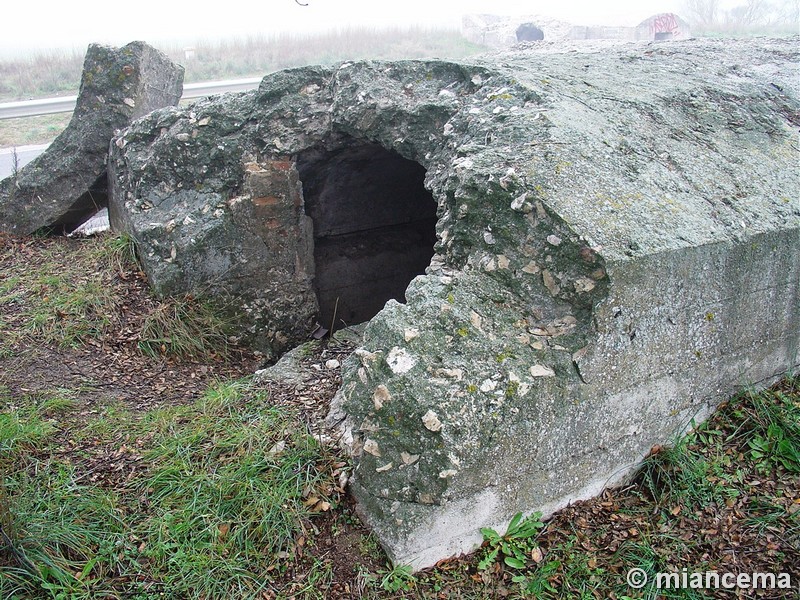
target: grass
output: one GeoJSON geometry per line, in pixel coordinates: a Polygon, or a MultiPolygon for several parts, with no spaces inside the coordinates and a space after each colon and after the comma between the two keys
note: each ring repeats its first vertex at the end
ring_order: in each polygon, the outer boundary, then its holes
{"type": "Polygon", "coordinates": [[[51,50],[40,52],[30,57],[0,61],[0,101],[8,101],[76,94],[79,86],[84,57],[81,53],[51,50]]]}
{"type": "MultiPolygon", "coordinates": [[[[507,531],[486,530],[483,549],[416,574],[389,564],[374,536],[364,533],[336,486],[346,460],[318,444],[301,409],[315,392],[312,385],[300,391],[254,386],[248,378],[213,382],[191,403],[131,403],[103,394],[107,382],[81,381],[30,391],[0,374],[0,597],[9,599],[172,598],[311,599],[334,598],[540,598],[545,599],[726,598],[727,591],[632,589],[625,581],[630,568],[642,569],[651,582],[659,572],[798,572],[800,549],[800,378],[791,375],[770,390],[741,392],[671,447],[654,449],[629,486],[565,508],[543,524],[535,517],[514,519],[507,531]]],[[[16,336],[29,346],[74,344],[86,354],[116,338],[142,340],[141,324],[162,302],[137,298],[138,319],[126,302],[141,276],[132,268],[133,244],[126,238],[106,238],[90,241],[29,240],[0,245],[0,313],[5,317],[0,343],[16,336]],[[84,312],[65,313],[64,320],[90,320],[99,312],[109,315],[105,334],[96,328],[39,330],[27,326],[35,312],[53,313],[56,298],[103,281],[108,298],[84,312]],[[58,259],[60,243],[80,248],[68,263],[58,259]]],[[[130,356],[175,368],[158,346],[154,360],[131,352],[130,356]]],[[[322,346],[307,346],[306,358],[318,361],[322,346]]],[[[772,590],[759,598],[787,598],[786,590],[772,590]]]]}
{"type": "Polygon", "coordinates": [[[705,506],[712,502],[726,503],[737,499],[748,477],[766,474],[779,470],[795,476],[800,473],[800,409],[795,398],[780,390],[770,394],[746,392],[739,398],[746,401],[740,408],[727,408],[729,420],[722,420],[718,427],[705,423],[667,449],[650,457],[642,468],[643,483],[657,504],[661,506],[681,502],[705,506]],[[741,461],[746,455],[750,460],[746,469],[741,461]]]}
{"type": "MultiPolygon", "coordinates": [[[[164,593],[176,598],[327,598],[325,590],[335,583],[331,562],[313,553],[315,535],[314,514],[322,507],[338,510],[330,474],[336,458],[320,447],[292,410],[272,403],[268,392],[242,380],[216,383],[193,405],[154,409],[139,415],[116,411],[101,413],[76,433],[112,455],[127,452],[127,459],[146,466],[140,474],[125,483],[91,482],[84,472],[91,463],[85,455],[61,452],[61,429],[75,401],[60,389],[46,396],[23,398],[19,406],[3,412],[0,427],[4,489],[0,499],[0,520],[7,543],[0,545],[0,595],[5,598],[152,598],[164,593]],[[280,594],[281,580],[295,572],[292,593],[280,594]]],[[[692,571],[733,569],[708,551],[707,542],[676,526],[677,515],[694,517],[710,510],[722,517],[732,497],[749,516],[742,526],[800,540],[798,513],[788,514],[779,483],[795,476],[796,464],[783,458],[786,448],[765,456],[751,456],[735,466],[722,458],[738,452],[746,458],[751,440],[789,441],[789,452],[797,451],[800,439],[795,430],[800,419],[799,380],[787,379],[782,388],[740,395],[679,443],[650,456],[628,494],[606,495],[610,518],[591,516],[597,509],[583,511],[578,518],[555,519],[543,526],[535,519],[513,523],[511,533],[489,535],[485,552],[414,575],[400,566],[363,572],[360,577],[366,598],[493,598],[708,598],[699,590],[632,590],[624,581],[628,569],[641,568],[653,582],[657,572],[674,572],[689,563],[692,571]],[[744,489],[766,468],[778,487],[744,501],[744,489]],[[743,469],[745,477],[718,477],[715,489],[698,492],[697,484],[711,473],[731,473],[743,469]],[[478,561],[500,547],[495,559],[478,561]],[[703,457],[703,469],[693,466],[703,457]]],[[[373,537],[364,535],[358,543],[361,554],[382,557],[373,537]]]]}
{"type": "MultiPolygon", "coordinates": [[[[800,378],[788,378],[780,387],[760,392],[746,391],[724,405],[715,416],[669,447],[652,454],[642,466],[630,494],[614,497],[612,523],[595,527],[583,515],[553,542],[539,535],[546,549],[529,562],[529,570],[515,570],[514,580],[521,585],[520,593],[538,598],[593,598],[597,597],[674,598],[709,598],[696,590],[656,590],[652,584],[656,573],[680,571],[681,566],[693,571],[715,570],[737,572],[737,565],[726,563],[726,556],[708,552],[714,540],[703,539],[703,528],[707,526],[710,536],[721,536],[719,520],[749,514],[742,527],[754,534],[754,539],[767,539],[778,532],[794,551],[794,559],[764,547],[765,554],[773,554],[779,566],[772,566],[772,571],[784,570],[800,557],[800,510],[790,508],[799,502],[796,489],[784,487],[790,482],[797,483],[800,464],[797,460],[800,442],[800,378]],[[623,577],[630,568],[643,568],[651,584],[634,595],[623,577]]],[[[740,545],[734,532],[721,547],[735,548],[740,545]]],[[[551,521],[546,528],[559,527],[551,521]]]]}
{"type": "MultiPolygon", "coordinates": [[[[48,343],[57,343],[64,346],[78,346],[93,338],[98,338],[108,329],[118,312],[119,300],[115,294],[113,284],[114,272],[109,269],[97,270],[96,265],[109,265],[115,255],[114,241],[105,240],[101,242],[87,242],[84,260],[64,264],[57,243],[39,256],[40,263],[6,271],[0,281],[0,304],[16,305],[17,311],[15,323],[5,322],[1,332],[18,339],[22,333],[48,343]],[[17,327],[17,323],[23,323],[22,327],[17,327]]],[[[0,250],[0,258],[9,259],[15,249],[8,247],[0,250]]]]}
{"type": "MultiPolygon", "coordinates": [[[[71,113],[53,114],[30,117],[6,119],[0,120],[0,148],[47,143],[53,140],[65,129],[71,118],[71,113]]],[[[75,88],[69,93],[73,94],[77,93],[75,88]]]]}
{"type": "Polygon", "coordinates": [[[148,356],[168,355],[175,356],[199,356],[226,352],[228,337],[226,333],[230,327],[230,323],[219,315],[211,303],[195,299],[191,296],[165,299],[146,316],[139,335],[139,349],[148,356]]]}
{"type": "MultiPolygon", "coordinates": [[[[37,254],[36,261],[23,264],[12,259],[20,249],[12,246],[0,247],[0,263],[9,265],[0,277],[0,304],[11,308],[10,315],[0,319],[0,356],[12,356],[16,348],[27,339],[76,349],[92,341],[98,343],[129,320],[119,285],[123,279],[136,276],[134,242],[127,236],[103,236],[81,241],[53,240],[45,251],[37,254]],[[64,264],[62,244],[82,244],[83,251],[75,254],[77,259],[64,264]]],[[[225,356],[227,352],[227,329],[229,322],[219,317],[208,302],[189,296],[153,301],[141,322],[132,324],[135,330],[128,335],[136,337],[140,351],[149,356],[225,356]]]]}
{"type": "MultiPolygon", "coordinates": [[[[268,392],[253,388],[244,380],[215,385],[194,405],[153,410],[140,416],[117,412],[106,430],[112,437],[93,440],[111,453],[126,447],[120,438],[123,431],[132,439],[146,439],[127,458],[147,465],[146,471],[123,486],[95,485],[85,478],[86,458],[60,454],[58,426],[45,424],[44,415],[53,409],[25,398],[25,406],[2,413],[0,424],[6,504],[2,520],[14,526],[4,530],[9,539],[0,548],[0,595],[4,598],[62,597],[77,598],[145,594],[155,590],[168,590],[175,598],[259,598],[273,571],[277,574],[294,555],[299,539],[307,534],[307,520],[321,504],[332,499],[325,474],[330,459],[307,430],[299,427],[292,411],[271,405],[268,392]]],[[[83,425],[86,437],[97,430],[91,420],[83,425]]],[[[328,576],[319,571],[313,575],[318,582],[328,576]]]]}
{"type": "Polygon", "coordinates": [[[312,64],[331,64],[346,60],[375,59],[395,60],[421,58],[461,58],[486,50],[469,42],[455,30],[417,27],[394,27],[379,29],[354,27],[328,32],[313,33],[305,35],[289,33],[253,36],[210,43],[206,42],[195,45],[193,59],[186,59],[182,48],[162,48],[174,61],[186,67],[186,82],[204,81],[234,77],[258,76],[281,69],[312,64]]]}

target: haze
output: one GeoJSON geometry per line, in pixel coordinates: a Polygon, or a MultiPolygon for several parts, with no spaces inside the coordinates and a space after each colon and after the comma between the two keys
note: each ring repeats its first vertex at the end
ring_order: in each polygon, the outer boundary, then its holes
{"type": "Polygon", "coordinates": [[[336,28],[359,26],[375,27],[420,25],[459,28],[462,14],[477,13],[546,15],[577,24],[636,25],[647,17],[660,12],[680,12],[681,0],[617,0],[610,2],[575,0],[516,2],[505,0],[463,0],[459,1],[405,0],[393,2],[378,0],[303,0],[308,6],[300,6],[293,0],[229,0],[209,5],[166,2],[162,0],[139,0],[133,3],[114,3],[107,0],[80,0],[73,2],[50,0],[23,2],[8,0],[2,10],[4,29],[0,42],[0,56],[12,56],[53,49],[74,49],[82,53],[89,42],[98,42],[119,45],[138,39],[152,43],[167,42],[187,44],[200,40],[212,40],[282,32],[301,34],[336,28]]]}

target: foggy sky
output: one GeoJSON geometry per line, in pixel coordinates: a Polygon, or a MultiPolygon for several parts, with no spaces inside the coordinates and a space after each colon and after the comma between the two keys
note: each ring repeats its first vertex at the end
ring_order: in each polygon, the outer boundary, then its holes
{"type": "Polygon", "coordinates": [[[282,32],[307,33],[326,29],[353,26],[429,25],[459,28],[462,14],[475,13],[546,15],[576,24],[635,25],[651,15],[663,12],[680,12],[681,0],[612,0],[604,3],[594,0],[520,1],[498,0],[405,0],[394,2],[383,0],[303,0],[308,6],[300,6],[293,0],[227,0],[215,3],[212,8],[199,4],[177,3],[161,0],[137,0],[121,3],[104,0],[38,0],[34,1],[6,0],[0,14],[5,25],[0,41],[0,55],[28,54],[32,51],[60,48],[74,49],[82,53],[89,42],[98,42],[119,45],[135,40],[144,40],[152,43],[173,41],[179,43],[282,32]]]}

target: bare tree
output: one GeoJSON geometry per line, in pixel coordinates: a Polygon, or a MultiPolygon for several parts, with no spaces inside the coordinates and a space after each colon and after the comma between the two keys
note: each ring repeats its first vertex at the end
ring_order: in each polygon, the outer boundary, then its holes
{"type": "Polygon", "coordinates": [[[770,3],[763,0],[748,0],[743,4],[735,7],[726,12],[726,20],[728,25],[734,28],[746,28],[761,25],[766,25],[770,24],[773,8],[770,3]]]}
{"type": "Polygon", "coordinates": [[[717,22],[719,7],[719,0],[684,0],[683,5],[683,10],[687,19],[694,25],[706,28],[717,22]]]}
{"type": "Polygon", "coordinates": [[[745,30],[759,28],[780,31],[787,27],[796,32],[800,26],[800,0],[744,0],[738,5],[726,11],[720,9],[719,0],[684,0],[682,8],[685,16],[696,28],[703,30],[715,29],[728,31],[745,30]]]}
{"type": "Polygon", "coordinates": [[[784,0],[776,6],[776,18],[779,24],[791,26],[796,33],[800,27],[800,0],[784,0]]]}

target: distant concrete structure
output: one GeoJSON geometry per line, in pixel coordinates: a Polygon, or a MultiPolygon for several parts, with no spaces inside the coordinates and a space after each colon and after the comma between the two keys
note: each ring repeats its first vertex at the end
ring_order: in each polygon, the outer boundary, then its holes
{"type": "Polygon", "coordinates": [[[541,15],[531,15],[507,17],[485,14],[464,15],[462,19],[462,35],[470,41],[495,49],[503,49],[511,47],[518,43],[539,40],[551,40],[568,39],[572,24],[541,15]],[[528,37],[534,35],[537,31],[542,37],[528,37]]]}
{"type": "Polygon", "coordinates": [[[495,49],[509,48],[518,43],[543,40],[552,42],[562,40],[662,41],[690,39],[690,24],[674,13],[661,13],[650,17],[635,27],[619,26],[595,26],[575,25],[540,15],[531,15],[510,17],[482,14],[464,16],[462,20],[462,35],[471,41],[495,49]]]}
{"type": "Polygon", "coordinates": [[[641,23],[635,29],[635,40],[650,40],[655,41],[678,40],[688,39],[691,37],[689,24],[677,15],[673,13],[663,13],[652,16],[641,23]]]}

